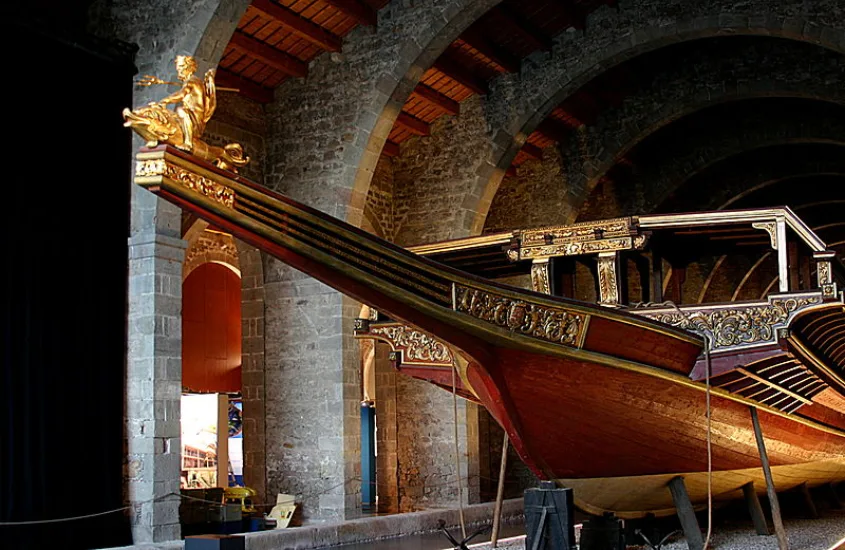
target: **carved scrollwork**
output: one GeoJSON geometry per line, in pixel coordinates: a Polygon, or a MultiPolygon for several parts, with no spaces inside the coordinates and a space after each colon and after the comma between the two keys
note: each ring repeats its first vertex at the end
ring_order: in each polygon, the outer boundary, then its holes
{"type": "Polygon", "coordinates": [[[181,184],[187,188],[199,193],[229,208],[234,207],[235,193],[232,189],[200,175],[175,166],[162,159],[145,159],[137,161],[135,172],[136,177],[151,177],[162,176],[181,184]]]}
{"type": "Polygon", "coordinates": [[[402,362],[408,364],[421,364],[452,365],[452,355],[447,344],[425,333],[404,325],[396,325],[374,326],[370,328],[368,335],[388,342],[393,350],[402,352],[402,362]]]}
{"type": "Polygon", "coordinates": [[[531,276],[532,290],[547,294],[551,294],[551,290],[549,278],[549,265],[548,261],[534,262],[531,267],[531,276]]]}
{"type": "Polygon", "coordinates": [[[523,247],[520,252],[522,259],[552,256],[569,256],[604,252],[633,249],[633,239],[630,237],[622,237],[591,241],[580,241],[532,247],[528,248],[523,247]]]}
{"type": "Polygon", "coordinates": [[[547,341],[577,347],[582,345],[589,316],[557,308],[542,306],[493,294],[476,289],[456,285],[456,297],[455,310],[461,312],[511,331],[547,341]]]}
{"type": "Polygon", "coordinates": [[[756,222],[752,223],[752,227],[756,229],[760,229],[766,231],[770,239],[771,249],[778,249],[777,229],[777,223],[773,221],[767,222],[756,222]]]}
{"type": "Polygon", "coordinates": [[[817,264],[817,277],[819,286],[822,287],[825,285],[832,283],[832,276],[831,263],[828,261],[819,261],[817,264]]]}
{"type": "Polygon", "coordinates": [[[597,238],[627,235],[631,232],[632,218],[620,218],[595,222],[585,222],[564,226],[542,228],[524,231],[522,235],[522,246],[528,246],[546,243],[547,239],[560,240],[593,240],[597,238]]]}
{"type": "Polygon", "coordinates": [[[600,297],[601,304],[618,304],[620,300],[620,295],[617,282],[617,260],[615,252],[608,254],[600,254],[598,260],[598,273],[600,297]]]}
{"type": "Polygon", "coordinates": [[[822,302],[819,296],[810,297],[780,298],[771,300],[769,304],[744,307],[737,307],[652,313],[642,312],[644,316],[679,328],[691,330],[703,335],[712,336],[712,345],[715,349],[774,341],[777,329],[787,324],[791,315],[799,310],[822,302]]]}

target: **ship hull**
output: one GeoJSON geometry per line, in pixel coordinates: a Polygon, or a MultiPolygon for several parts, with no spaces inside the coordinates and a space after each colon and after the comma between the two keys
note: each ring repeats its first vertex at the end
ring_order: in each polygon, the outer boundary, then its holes
{"type": "MultiPolygon", "coordinates": [[[[473,367],[468,378],[474,388],[492,384],[513,408],[507,412],[481,390],[482,402],[502,424],[517,432],[521,447],[516,449],[541,479],[557,479],[561,485],[573,488],[577,505],[589,513],[613,512],[622,517],[639,517],[649,513],[664,515],[675,511],[667,484],[674,476],[683,476],[693,505],[704,506],[707,501],[707,471],[713,471],[713,491],[716,501],[735,498],[737,489],[753,481],[758,492],[766,491],[749,403],[718,388],[712,388],[709,397],[710,424],[708,429],[708,395],[706,383],[686,381],[665,371],[638,371],[540,356],[528,357],[504,348],[496,354],[500,361],[497,373],[482,372],[482,367],[473,367]],[[712,467],[708,466],[708,441],[712,467]]],[[[770,463],[776,475],[775,484],[779,491],[805,482],[811,485],[845,480],[845,412],[819,403],[812,403],[813,417],[756,406],[770,463]]]]}

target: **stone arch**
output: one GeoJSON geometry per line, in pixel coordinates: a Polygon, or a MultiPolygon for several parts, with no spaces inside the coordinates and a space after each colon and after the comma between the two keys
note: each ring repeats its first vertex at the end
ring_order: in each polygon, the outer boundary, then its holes
{"type": "Polygon", "coordinates": [[[184,281],[194,269],[205,263],[218,263],[228,268],[237,274],[240,279],[242,275],[238,251],[235,243],[231,236],[222,233],[202,232],[189,242],[184,259],[182,277],[184,281]]]}
{"type": "Polygon", "coordinates": [[[691,59],[686,58],[667,71],[660,73],[655,80],[627,97],[622,104],[601,114],[597,122],[578,134],[580,139],[566,147],[568,159],[590,159],[586,163],[569,162],[567,183],[581,194],[571,199],[577,202],[585,198],[611,166],[644,139],[672,122],[711,106],[725,102],[769,97],[813,99],[845,104],[845,89],[838,83],[845,70],[845,57],[825,49],[793,41],[778,39],[775,41],[746,42],[729,55],[693,55],[691,59]]]}
{"type": "Polygon", "coordinates": [[[276,100],[268,106],[272,134],[278,138],[270,154],[272,165],[267,185],[357,226],[361,223],[368,188],[386,137],[403,104],[424,72],[462,31],[501,0],[440,0],[410,4],[393,2],[379,11],[379,23],[376,28],[357,28],[346,37],[342,55],[322,56],[311,63],[308,80],[287,82],[276,91],[276,100]],[[331,100],[333,105],[330,114],[323,107],[325,100],[331,100]]]}
{"type": "MultiPolygon", "coordinates": [[[[603,179],[586,200],[579,216],[579,220],[598,219],[611,215],[626,215],[652,211],[668,199],[685,181],[731,157],[767,147],[789,144],[845,145],[845,124],[836,119],[840,109],[830,111],[826,109],[804,112],[783,112],[776,118],[772,116],[780,104],[775,104],[738,120],[731,128],[717,127],[689,137],[662,156],[657,164],[640,169],[630,180],[618,185],[609,177],[603,179]]],[[[708,113],[702,110],[698,115],[705,118],[708,113]]],[[[815,106],[821,102],[810,102],[815,106]]]]}
{"type": "Polygon", "coordinates": [[[606,8],[597,10],[588,17],[587,30],[582,33],[564,33],[558,36],[555,47],[549,55],[541,54],[530,56],[519,75],[506,75],[494,81],[488,103],[495,153],[491,159],[492,169],[475,180],[474,191],[465,198],[464,209],[470,212],[468,233],[480,233],[493,198],[507,168],[528,136],[557,104],[602,72],[624,61],[673,43],[727,34],[757,36],[773,36],[813,43],[840,53],[845,53],[845,7],[827,0],[793,1],[773,4],[764,0],[753,0],[740,5],[726,0],[678,0],[648,4],[622,0],[616,10],[606,8]]]}

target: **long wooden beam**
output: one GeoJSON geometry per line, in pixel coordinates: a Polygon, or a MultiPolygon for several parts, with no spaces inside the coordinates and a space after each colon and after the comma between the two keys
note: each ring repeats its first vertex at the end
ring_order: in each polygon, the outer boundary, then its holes
{"type": "Polygon", "coordinates": [[[434,62],[433,67],[474,92],[481,95],[486,95],[489,90],[486,80],[471,72],[467,67],[463,66],[446,54],[443,54],[434,62]]]}
{"type": "Polygon", "coordinates": [[[396,157],[400,155],[400,146],[398,143],[388,140],[384,144],[382,151],[383,154],[389,157],[396,157]]]}
{"type": "Polygon", "coordinates": [[[537,160],[543,160],[543,149],[531,143],[527,142],[522,145],[521,151],[527,155],[537,160]]]}
{"type": "Polygon", "coordinates": [[[377,22],[377,14],[371,7],[358,0],[325,0],[323,1],[350,17],[354,19],[360,24],[370,26],[375,26],[377,22]]]}
{"type": "Polygon", "coordinates": [[[219,86],[235,88],[239,90],[239,93],[248,98],[260,103],[264,104],[272,102],[274,97],[273,90],[269,89],[219,67],[216,73],[215,81],[219,86]]]}
{"type": "Polygon", "coordinates": [[[265,16],[277,22],[298,36],[327,51],[338,52],[342,50],[342,39],[320,26],[292,11],[270,0],[252,0],[251,7],[265,16]]]}
{"type": "Polygon", "coordinates": [[[414,117],[403,111],[404,112],[400,112],[396,120],[396,124],[397,124],[410,132],[422,136],[426,136],[430,135],[430,127],[428,123],[414,117]]]}
{"type": "Polygon", "coordinates": [[[776,493],[764,440],[757,411],[755,407],[751,406],[750,410],[754,432],[763,471],[767,486],[767,493],[769,500],[773,522],[778,543],[779,550],[788,550],[789,546],[780,511],[779,501],[776,493]]]}
{"type": "Polygon", "coordinates": [[[442,109],[452,115],[458,115],[460,111],[460,104],[456,101],[442,93],[430,87],[423,84],[418,84],[412,93],[429,103],[442,109]]]}
{"type": "Polygon", "coordinates": [[[569,136],[570,132],[569,128],[564,124],[552,118],[546,118],[537,126],[536,131],[547,138],[557,142],[564,141],[569,136]]]}
{"type": "Polygon", "coordinates": [[[520,35],[522,39],[532,45],[535,49],[547,51],[552,50],[553,41],[549,37],[526,18],[514,10],[502,4],[500,4],[493,9],[499,12],[508,23],[512,30],[520,35]]]}
{"type": "Polygon", "coordinates": [[[583,30],[586,25],[586,17],[587,13],[583,6],[577,4],[572,0],[555,0],[552,4],[558,7],[565,15],[571,26],[579,30],[583,30]]]}
{"type": "Polygon", "coordinates": [[[307,76],[308,69],[307,64],[295,57],[285,52],[281,51],[246,34],[240,31],[236,31],[233,35],[230,41],[230,45],[236,49],[266,64],[291,76],[298,77],[303,77],[307,76]]]}
{"type": "Polygon", "coordinates": [[[508,72],[516,73],[520,71],[521,62],[517,57],[500,46],[489,40],[481,31],[477,26],[472,26],[459,37],[462,40],[508,72]]]}

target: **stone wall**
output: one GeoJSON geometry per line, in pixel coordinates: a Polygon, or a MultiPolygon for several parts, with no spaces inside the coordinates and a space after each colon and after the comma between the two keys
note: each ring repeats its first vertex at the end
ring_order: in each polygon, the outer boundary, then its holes
{"type": "Polygon", "coordinates": [[[461,206],[480,170],[484,170],[483,157],[492,153],[483,108],[483,99],[477,95],[461,102],[461,113],[457,116],[443,116],[432,125],[430,137],[415,137],[403,143],[401,156],[394,160],[394,177],[396,192],[396,208],[397,242],[405,246],[410,246],[454,238],[470,236],[463,228],[466,213],[461,206]]]}

